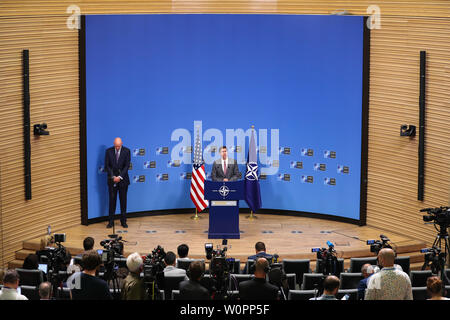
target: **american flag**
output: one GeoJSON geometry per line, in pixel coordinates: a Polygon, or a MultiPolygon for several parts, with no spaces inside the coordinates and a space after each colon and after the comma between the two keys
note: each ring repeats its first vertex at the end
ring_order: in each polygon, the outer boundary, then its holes
{"type": "Polygon", "coordinates": [[[202,157],[202,153],[199,134],[197,131],[197,135],[195,143],[194,153],[193,166],[191,180],[190,197],[199,212],[203,211],[208,205],[208,201],[204,199],[204,182],[206,177],[205,173],[204,164],[202,157]]]}

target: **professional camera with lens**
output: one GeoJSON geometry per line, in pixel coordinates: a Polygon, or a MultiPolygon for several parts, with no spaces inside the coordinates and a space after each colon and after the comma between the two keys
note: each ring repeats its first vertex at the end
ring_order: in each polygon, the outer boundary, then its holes
{"type": "Polygon", "coordinates": [[[449,227],[450,225],[450,207],[448,207],[442,206],[444,207],[434,208],[426,208],[419,211],[422,212],[427,212],[427,214],[423,216],[423,221],[426,222],[433,222],[438,225],[445,229],[449,227]]]}
{"type": "MultiPolygon", "coordinates": [[[[421,253],[424,253],[424,263],[422,267],[422,270],[424,270],[429,266],[433,274],[438,274],[441,269],[441,263],[442,263],[441,259],[445,259],[443,256],[444,254],[439,247],[433,247],[429,248],[421,249],[421,253]]],[[[445,264],[445,260],[444,261],[445,264]]]]}
{"type": "Polygon", "coordinates": [[[317,253],[317,262],[319,265],[318,270],[319,268],[319,273],[323,273],[325,275],[338,275],[342,272],[342,268],[339,264],[336,255],[337,253],[332,242],[327,241],[328,248],[312,248],[311,251],[317,253]]]}
{"type": "Polygon", "coordinates": [[[226,258],[227,249],[227,240],[225,239],[221,244],[225,247],[221,248],[213,249],[213,243],[205,243],[205,249],[206,257],[210,262],[210,271],[212,283],[206,285],[213,294],[214,298],[219,300],[224,299],[229,299],[227,287],[230,283],[230,273],[232,272],[235,261],[235,258],[226,258]]]}
{"type": "Polygon", "coordinates": [[[101,256],[103,264],[105,265],[105,268],[107,268],[107,265],[113,264],[115,258],[122,257],[124,248],[124,244],[122,240],[122,236],[117,238],[110,239],[106,239],[100,242],[100,244],[104,249],[101,256]]]}
{"type": "Polygon", "coordinates": [[[370,245],[370,252],[372,252],[378,255],[379,251],[384,248],[388,248],[392,249],[392,246],[389,244],[390,240],[389,238],[384,235],[381,234],[380,237],[381,240],[367,240],[367,245],[370,245]]]}
{"type": "Polygon", "coordinates": [[[143,270],[144,276],[144,283],[151,283],[156,281],[156,277],[158,273],[162,273],[165,267],[164,263],[164,259],[166,254],[163,248],[159,244],[152,252],[145,257],[143,270]]]}
{"type": "Polygon", "coordinates": [[[144,276],[143,279],[148,295],[151,300],[156,300],[160,298],[159,293],[159,289],[164,289],[164,273],[163,271],[165,267],[164,260],[166,254],[163,248],[159,244],[151,253],[146,256],[144,260],[143,273],[144,276]]]}

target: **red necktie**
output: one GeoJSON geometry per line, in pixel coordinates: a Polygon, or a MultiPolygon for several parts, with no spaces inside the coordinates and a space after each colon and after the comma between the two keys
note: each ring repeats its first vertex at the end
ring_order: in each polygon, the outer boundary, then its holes
{"type": "Polygon", "coordinates": [[[227,166],[226,161],[224,161],[224,173],[226,176],[227,166]]]}

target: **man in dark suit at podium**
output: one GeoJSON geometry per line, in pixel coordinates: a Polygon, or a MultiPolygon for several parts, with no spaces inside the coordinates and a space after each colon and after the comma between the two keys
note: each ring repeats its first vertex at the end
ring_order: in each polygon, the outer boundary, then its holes
{"type": "Polygon", "coordinates": [[[237,162],[235,159],[228,158],[227,151],[227,146],[222,146],[219,151],[221,155],[221,158],[215,161],[212,168],[211,177],[212,181],[237,181],[240,177],[240,173],[237,162]]]}
{"type": "Polygon", "coordinates": [[[126,220],[127,194],[128,185],[130,184],[128,172],[131,157],[129,149],[123,146],[121,138],[116,138],[114,141],[114,147],[108,148],[105,155],[105,170],[108,174],[107,183],[108,181],[109,201],[109,223],[107,228],[111,228],[113,225],[113,221],[116,208],[117,192],[119,194],[121,213],[121,218],[120,218],[122,227],[127,228],[126,220]]]}

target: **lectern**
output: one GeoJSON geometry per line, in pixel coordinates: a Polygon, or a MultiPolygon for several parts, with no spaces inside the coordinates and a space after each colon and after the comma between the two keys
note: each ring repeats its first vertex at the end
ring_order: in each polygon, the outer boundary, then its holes
{"type": "Polygon", "coordinates": [[[244,200],[244,181],[240,181],[224,182],[205,181],[205,194],[204,198],[209,201],[209,222],[208,239],[240,239],[239,220],[239,200],[244,200]]]}

